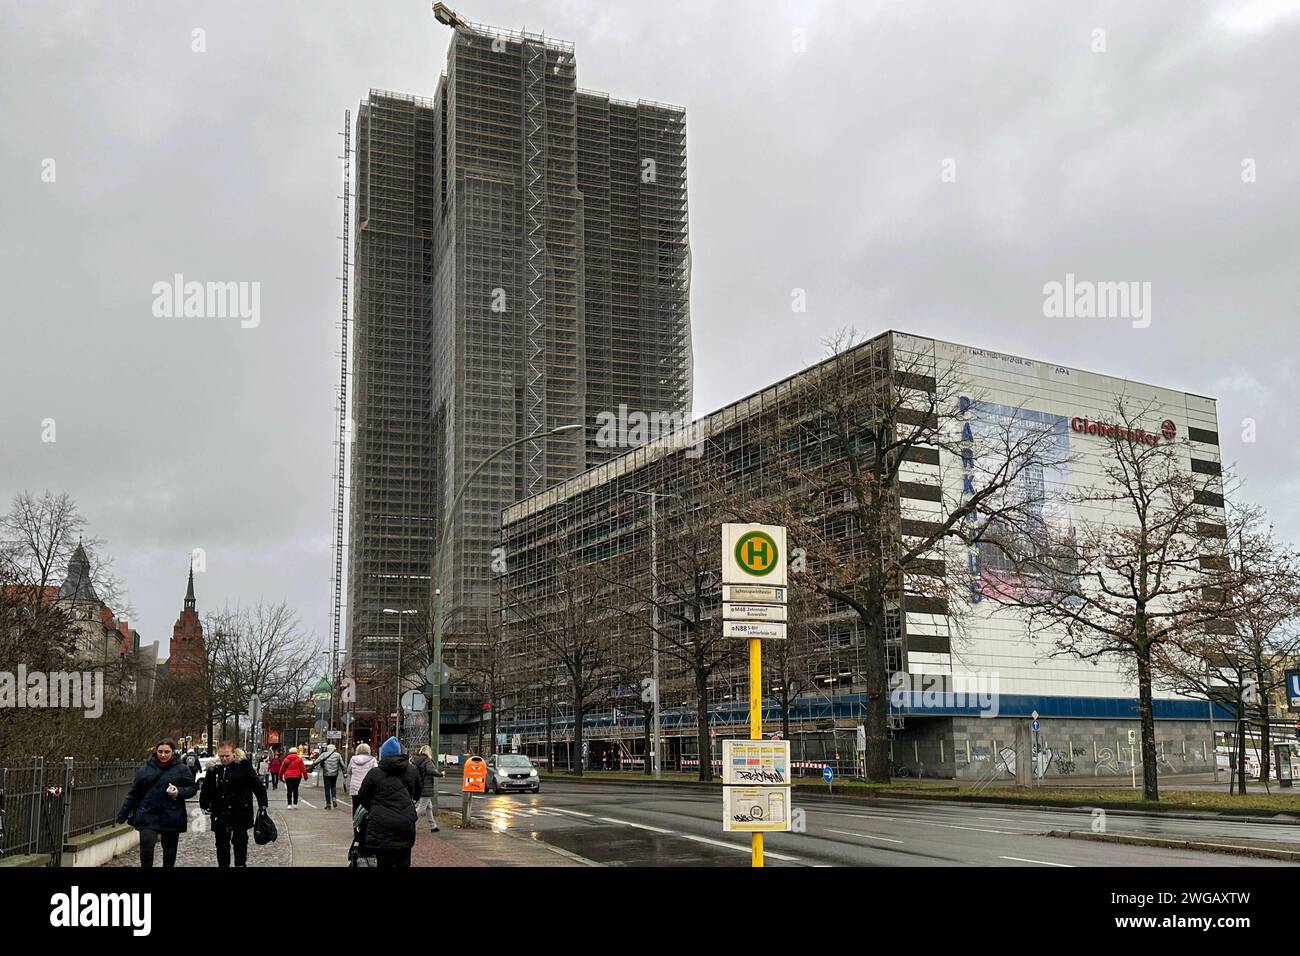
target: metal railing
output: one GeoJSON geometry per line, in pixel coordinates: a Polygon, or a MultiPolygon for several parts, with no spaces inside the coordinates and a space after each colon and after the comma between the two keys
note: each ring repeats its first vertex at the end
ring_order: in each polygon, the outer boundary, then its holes
{"type": "Polygon", "coordinates": [[[78,763],[69,758],[59,763],[48,763],[42,758],[33,758],[30,763],[14,767],[0,767],[0,858],[33,854],[49,854],[52,866],[61,866],[63,849],[69,838],[86,834],[115,823],[116,815],[127,795],[139,764],[125,761],[90,761],[78,763]]]}

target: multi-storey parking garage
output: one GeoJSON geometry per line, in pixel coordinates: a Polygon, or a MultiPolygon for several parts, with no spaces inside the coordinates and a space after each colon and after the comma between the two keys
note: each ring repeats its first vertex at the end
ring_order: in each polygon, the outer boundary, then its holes
{"type": "MultiPolygon", "coordinates": [[[[588,765],[641,765],[645,754],[643,680],[649,673],[650,606],[660,609],[664,767],[696,767],[702,718],[714,739],[747,733],[746,672],[730,646],[711,643],[703,708],[698,671],[673,650],[674,606],[662,594],[648,602],[652,588],[702,591],[698,608],[716,620],[719,600],[716,524],[746,518],[746,503],[772,495],[783,481],[772,441],[788,442],[789,425],[809,418],[807,387],[816,366],[703,418],[690,430],[638,448],[504,510],[501,541],[508,563],[500,588],[506,657],[514,677],[502,727],[534,755],[560,766],[583,757],[573,753],[572,670],[553,637],[556,628],[593,628],[610,642],[591,658],[593,689],[583,727],[588,765]],[[652,582],[649,557],[654,536],[658,571],[652,582]],[[575,618],[575,601],[589,612],[575,618]]],[[[1053,655],[1049,635],[1029,633],[1023,613],[979,596],[980,587],[1008,586],[1000,552],[986,547],[981,556],[934,555],[973,580],[959,628],[951,607],[905,580],[887,598],[887,667],[906,694],[891,695],[892,760],[899,773],[970,777],[1011,772],[1002,756],[1033,712],[1039,714],[1039,755],[1051,754],[1045,774],[1128,774],[1127,730],[1137,727],[1136,686],[1120,662],[1053,655]],[[936,680],[950,693],[937,701],[909,692],[936,680]]],[[[864,374],[906,366],[920,388],[946,367],[962,382],[959,427],[976,431],[1014,420],[1042,430],[1052,454],[1020,477],[1030,495],[1045,502],[1026,519],[1061,540],[1069,540],[1077,523],[1105,518],[1070,492],[1097,484],[1116,440],[1169,444],[1188,474],[1204,479],[1205,535],[1221,537],[1224,524],[1215,402],[1210,398],[1045,362],[890,331],[854,348],[851,357],[864,374]],[[1140,421],[1121,429],[1112,421],[1121,398],[1140,410],[1140,421]]],[[[805,619],[808,683],[787,709],[795,759],[812,765],[831,760],[852,767],[864,705],[864,637],[857,616],[835,607],[805,619]]],[[[965,490],[974,464],[958,443],[913,449],[898,489],[899,532],[903,537],[942,517],[965,490]]],[[[1213,755],[1208,704],[1157,689],[1154,705],[1159,766],[1170,771],[1208,769],[1213,755]]],[[[780,679],[766,677],[765,731],[782,730],[780,679]]]]}

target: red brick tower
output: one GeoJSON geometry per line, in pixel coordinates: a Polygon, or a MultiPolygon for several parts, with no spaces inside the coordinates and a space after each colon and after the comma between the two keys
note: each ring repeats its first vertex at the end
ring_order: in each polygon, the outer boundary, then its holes
{"type": "Polygon", "coordinates": [[[175,677],[198,678],[202,673],[206,652],[202,625],[196,611],[192,566],[189,575],[188,586],[181,614],[174,627],[170,648],[169,674],[175,677]]]}

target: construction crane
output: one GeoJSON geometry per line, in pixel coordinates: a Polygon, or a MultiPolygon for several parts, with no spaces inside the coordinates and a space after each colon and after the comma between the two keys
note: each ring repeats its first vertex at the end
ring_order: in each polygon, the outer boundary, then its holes
{"type": "Polygon", "coordinates": [[[453,28],[467,28],[468,24],[453,10],[444,3],[436,1],[433,5],[433,13],[438,22],[453,28]]]}

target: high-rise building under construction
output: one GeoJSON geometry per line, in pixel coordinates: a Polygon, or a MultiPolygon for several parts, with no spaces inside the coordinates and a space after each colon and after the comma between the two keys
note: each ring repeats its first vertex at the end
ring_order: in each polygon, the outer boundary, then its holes
{"type": "Polygon", "coordinates": [[[427,607],[436,528],[452,498],[471,473],[497,450],[516,440],[536,436],[493,460],[475,478],[459,505],[447,552],[448,631],[470,634],[484,626],[493,603],[493,565],[502,509],[626,450],[598,439],[597,415],[626,411],[690,418],[692,382],[684,109],[659,103],[621,100],[578,89],[574,47],[547,37],[466,23],[440,5],[439,19],[454,29],[445,71],[431,100],[372,90],[358,116],[356,154],[354,425],[349,546],[348,647],[354,663],[366,654],[366,642],[395,637],[399,618],[382,610],[427,607]],[[556,427],[584,424],[582,431],[542,437],[556,427]]]}

